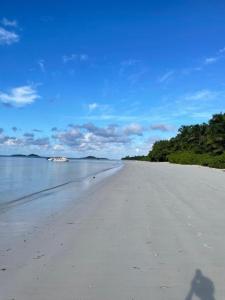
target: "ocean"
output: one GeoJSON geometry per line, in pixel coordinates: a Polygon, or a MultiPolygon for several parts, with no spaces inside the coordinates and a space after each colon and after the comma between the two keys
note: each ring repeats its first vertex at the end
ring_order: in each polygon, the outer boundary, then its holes
{"type": "Polygon", "coordinates": [[[0,157],[0,227],[5,227],[4,232],[6,228],[10,228],[10,234],[15,234],[20,233],[27,229],[29,226],[33,226],[46,218],[50,215],[58,212],[69,203],[78,201],[78,196],[92,184],[119,169],[122,165],[121,161],[111,160],[71,160],[65,163],[48,161],[47,159],[37,158],[7,157],[0,157]]]}

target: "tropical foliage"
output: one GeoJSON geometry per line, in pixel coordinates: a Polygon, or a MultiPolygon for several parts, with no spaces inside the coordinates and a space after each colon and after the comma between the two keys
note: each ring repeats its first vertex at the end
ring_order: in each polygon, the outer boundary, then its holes
{"type": "Polygon", "coordinates": [[[198,165],[211,167],[216,168],[220,168],[225,169],[225,153],[218,155],[202,154],[198,154],[191,152],[174,152],[176,153],[171,153],[168,157],[168,161],[172,163],[198,165]]]}
{"type": "MultiPolygon", "coordinates": [[[[169,140],[156,141],[151,150],[147,156],[141,157],[141,160],[156,161],[167,161],[175,163],[204,165],[207,166],[221,168],[225,168],[225,113],[220,113],[212,116],[208,123],[185,126],[180,127],[177,135],[169,140]]],[[[134,159],[139,160],[139,157],[128,157],[125,159],[134,159]]]]}
{"type": "Polygon", "coordinates": [[[147,157],[148,156],[137,156],[129,157],[131,156],[127,156],[121,159],[124,160],[135,160],[144,161],[148,160],[147,157]]]}

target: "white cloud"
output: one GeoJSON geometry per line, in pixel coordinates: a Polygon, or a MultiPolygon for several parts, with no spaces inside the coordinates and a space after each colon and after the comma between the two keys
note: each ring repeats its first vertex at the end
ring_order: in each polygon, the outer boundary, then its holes
{"type": "Polygon", "coordinates": [[[16,87],[11,89],[9,93],[1,92],[0,90],[0,102],[2,102],[3,104],[12,105],[10,106],[21,107],[32,103],[37,99],[41,97],[38,95],[36,90],[31,86],[27,85],[27,86],[16,87]]]}
{"type": "Polygon", "coordinates": [[[45,72],[45,61],[42,59],[41,58],[38,62],[38,64],[42,72],[45,72]]]}
{"type": "Polygon", "coordinates": [[[220,49],[212,56],[204,58],[201,59],[201,63],[197,66],[195,67],[185,68],[181,71],[183,75],[189,75],[193,72],[205,70],[203,69],[208,66],[216,63],[221,60],[225,58],[225,47],[224,47],[220,49]]]}
{"type": "Polygon", "coordinates": [[[171,79],[174,74],[174,72],[175,71],[171,70],[167,72],[161,76],[158,80],[161,84],[162,83],[166,82],[170,79],[171,79]]]}
{"type": "Polygon", "coordinates": [[[66,63],[67,63],[71,61],[79,61],[83,62],[88,60],[89,58],[87,54],[73,54],[69,55],[64,55],[62,58],[63,62],[66,63]]]}
{"type": "Polygon", "coordinates": [[[224,47],[220,49],[219,48],[219,53],[224,53],[225,51],[225,47],[224,47]]]}
{"type": "Polygon", "coordinates": [[[92,123],[87,123],[82,125],[76,124],[70,124],[68,129],[58,132],[51,137],[56,140],[57,144],[64,145],[72,149],[76,149],[76,151],[81,151],[96,150],[100,151],[104,149],[106,150],[117,145],[126,145],[130,144],[134,141],[135,137],[142,135],[144,130],[141,125],[137,124],[131,124],[124,127],[114,124],[109,125],[105,127],[99,127],[92,123]]]}
{"type": "Polygon", "coordinates": [[[133,123],[128,125],[124,128],[124,133],[127,135],[142,135],[143,133],[143,127],[139,124],[137,123],[133,123]]]}
{"type": "Polygon", "coordinates": [[[0,138],[0,146],[2,145],[13,146],[30,147],[45,148],[49,148],[50,146],[50,140],[48,137],[36,138],[35,139],[34,135],[27,133],[28,134],[24,134],[23,137],[19,137],[19,138],[13,136],[1,135],[0,138]]]}
{"type": "Polygon", "coordinates": [[[56,144],[54,145],[53,146],[53,150],[58,151],[64,151],[65,149],[66,148],[62,145],[60,144],[56,144]]]}
{"type": "Polygon", "coordinates": [[[134,59],[127,59],[129,60],[122,61],[121,64],[123,66],[128,66],[126,67],[130,66],[134,66],[138,64],[139,62],[140,64],[140,60],[134,59]]]}
{"type": "Polygon", "coordinates": [[[12,31],[7,30],[2,27],[0,27],[0,45],[10,45],[19,41],[19,39],[20,39],[18,34],[12,31]]]}
{"type": "Polygon", "coordinates": [[[99,104],[95,103],[90,103],[89,105],[88,103],[88,108],[91,112],[92,111],[98,108],[99,106],[99,104]]]}
{"type": "Polygon", "coordinates": [[[150,129],[153,130],[157,130],[162,132],[166,132],[175,130],[175,127],[170,125],[164,124],[154,124],[150,126],[150,129]]]}
{"type": "Polygon", "coordinates": [[[87,61],[89,57],[88,56],[87,54],[81,54],[80,57],[79,57],[81,61],[87,61]]]}
{"type": "Polygon", "coordinates": [[[216,57],[209,57],[205,59],[204,64],[208,65],[211,64],[215,63],[221,58],[218,56],[214,56],[216,57]]]}
{"type": "Polygon", "coordinates": [[[77,58],[77,54],[73,54],[71,55],[64,55],[62,58],[64,63],[66,63],[70,61],[76,60],[77,58]]]}
{"type": "Polygon", "coordinates": [[[200,90],[193,93],[185,96],[185,99],[188,100],[203,100],[210,99],[214,98],[217,94],[216,92],[213,92],[209,90],[205,89],[204,90],[200,90]]]}
{"type": "Polygon", "coordinates": [[[215,55],[210,57],[205,58],[204,62],[203,63],[204,65],[208,65],[213,64],[224,58],[225,51],[225,47],[220,49],[219,49],[215,55]]]}
{"type": "Polygon", "coordinates": [[[15,20],[10,20],[6,18],[3,18],[1,21],[2,24],[6,27],[17,27],[18,25],[17,21],[15,20]]]}

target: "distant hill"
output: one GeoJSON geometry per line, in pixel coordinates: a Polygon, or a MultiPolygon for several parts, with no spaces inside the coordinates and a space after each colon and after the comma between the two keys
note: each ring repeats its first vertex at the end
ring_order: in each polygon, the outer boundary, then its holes
{"type": "Polygon", "coordinates": [[[45,158],[36,154],[31,154],[27,155],[23,154],[14,154],[9,156],[14,157],[18,157],[33,158],[45,158]]]}
{"type": "Polygon", "coordinates": [[[93,156],[86,156],[88,157],[83,157],[79,159],[84,159],[97,160],[109,160],[106,158],[100,158],[93,156]]]}
{"type": "Polygon", "coordinates": [[[35,158],[41,158],[43,157],[36,154],[30,154],[26,157],[35,158]]]}
{"type": "MultiPolygon", "coordinates": [[[[31,154],[27,155],[23,154],[13,154],[11,155],[0,155],[0,157],[15,157],[32,158],[46,158],[46,159],[52,156],[40,156],[36,154],[31,154]]],[[[79,159],[83,160],[85,159],[92,160],[108,160],[108,158],[97,157],[93,156],[85,156],[87,157],[75,158],[69,157],[70,160],[81,160],[79,159]]]]}

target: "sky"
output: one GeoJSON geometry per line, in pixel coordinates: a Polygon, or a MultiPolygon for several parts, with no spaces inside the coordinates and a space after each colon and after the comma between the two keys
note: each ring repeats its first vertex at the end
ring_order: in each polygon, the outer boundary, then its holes
{"type": "Polygon", "coordinates": [[[0,2],[0,154],[31,153],[42,155],[58,155],[74,157],[93,155],[100,157],[120,158],[126,155],[140,155],[147,154],[156,140],[167,139],[175,136],[180,126],[205,122],[215,113],[225,111],[225,1],[215,0],[184,1],[180,0],[100,1],[96,0],[84,1],[56,1],[44,0],[35,1],[15,0],[0,2]]]}

